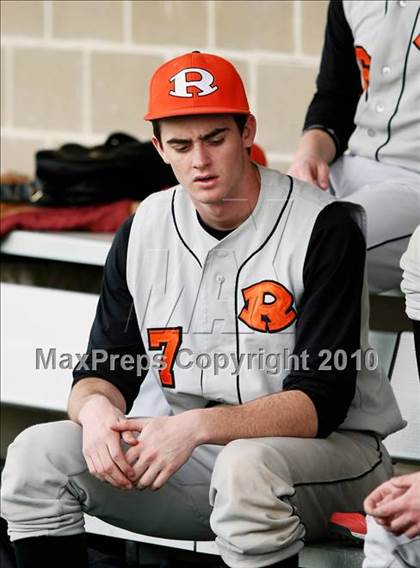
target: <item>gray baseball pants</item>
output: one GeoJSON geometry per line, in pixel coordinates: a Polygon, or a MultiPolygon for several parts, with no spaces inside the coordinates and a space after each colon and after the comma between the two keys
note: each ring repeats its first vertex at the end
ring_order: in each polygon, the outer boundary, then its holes
{"type": "Polygon", "coordinates": [[[338,199],[360,204],[364,209],[367,217],[367,274],[370,293],[375,293],[399,287],[402,279],[402,272],[399,264],[401,256],[407,248],[410,236],[420,223],[420,173],[376,161],[365,157],[350,155],[344,155],[331,165],[330,180],[333,192],[338,199]]]}
{"type": "Polygon", "coordinates": [[[33,426],[20,434],[9,448],[3,476],[3,516],[7,519],[12,540],[45,535],[56,536],[73,535],[84,531],[83,511],[110,523],[138,533],[169,538],[196,540],[216,540],[223,559],[232,568],[254,568],[267,566],[296,554],[303,547],[303,541],[326,538],[328,518],[333,511],[361,511],[363,498],[391,475],[392,468],[388,454],[377,437],[372,434],[357,432],[338,432],[325,439],[275,438],[240,439],[223,447],[209,445],[199,446],[185,465],[159,490],[122,490],[100,481],[88,473],[82,453],[81,427],[70,420],[33,426]]]}

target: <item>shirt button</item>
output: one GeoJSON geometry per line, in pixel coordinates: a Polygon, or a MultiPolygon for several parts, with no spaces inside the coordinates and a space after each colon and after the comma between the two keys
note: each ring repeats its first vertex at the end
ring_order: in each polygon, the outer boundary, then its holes
{"type": "Polygon", "coordinates": [[[382,68],[382,72],[384,75],[388,75],[390,73],[391,69],[389,66],[385,66],[382,68]]]}
{"type": "Polygon", "coordinates": [[[227,257],[228,253],[227,251],[219,250],[221,251],[216,251],[216,254],[218,258],[223,258],[227,257]]]}
{"type": "Polygon", "coordinates": [[[399,3],[400,7],[405,7],[407,6],[407,2],[404,0],[400,0],[399,3]]]}
{"type": "Polygon", "coordinates": [[[384,106],[382,103],[380,103],[376,105],[376,111],[380,113],[383,112],[385,107],[384,106]]]}
{"type": "Polygon", "coordinates": [[[225,277],[222,275],[218,274],[217,276],[216,274],[216,281],[220,284],[221,284],[225,281],[225,277]]]}
{"type": "Polygon", "coordinates": [[[376,131],[373,129],[368,129],[368,134],[370,137],[374,137],[376,135],[376,131]]]}

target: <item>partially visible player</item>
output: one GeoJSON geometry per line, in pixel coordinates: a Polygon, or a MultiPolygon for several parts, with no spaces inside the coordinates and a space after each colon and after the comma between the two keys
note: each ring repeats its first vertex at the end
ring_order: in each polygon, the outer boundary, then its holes
{"type": "Polygon", "coordinates": [[[89,342],[90,366],[77,369],[69,401],[69,421],[38,425],[24,431],[9,448],[2,485],[3,509],[21,568],[57,568],[59,555],[62,568],[86,568],[86,555],[83,546],[83,511],[122,527],[153,536],[192,540],[215,539],[225,564],[233,568],[296,568],[304,541],[328,537],[328,518],[334,510],[359,509],[366,494],[389,477],[392,467],[381,439],[404,426],[387,376],[368,359],[367,296],[364,283],[365,241],[359,225],[361,208],[336,202],[326,193],[316,192],[307,184],[253,163],[249,153],[256,134],[256,120],[250,111],[242,81],[232,64],[216,55],[193,52],[173,59],[157,69],[151,80],[148,120],[153,121],[155,147],[174,172],[180,185],[148,197],[116,236],[105,267],[104,284],[89,342]],[[126,367],[128,357],[160,357],[165,364],[149,370],[171,408],[171,416],[125,419],[145,377],[126,367]],[[92,366],[97,349],[109,356],[92,366]]]}
{"type": "Polygon", "coordinates": [[[325,190],[329,187],[337,198],[361,204],[367,213],[367,259],[369,289],[376,292],[398,287],[401,280],[399,260],[415,227],[420,223],[420,114],[419,110],[420,90],[420,4],[417,0],[401,1],[352,1],[332,0],[329,6],[325,40],[317,83],[317,90],[307,112],[303,134],[289,171],[291,175],[310,182],[325,190]]]}
{"type": "Polygon", "coordinates": [[[418,369],[420,379],[420,224],[416,229],[411,238],[407,251],[403,254],[400,265],[403,270],[403,278],[401,288],[405,295],[406,303],[406,313],[412,322],[414,335],[418,369]]]}
{"type": "MultiPolygon", "coordinates": [[[[367,521],[368,527],[364,549],[366,558],[362,568],[408,568],[420,566],[420,471],[412,474],[395,477],[384,483],[372,492],[367,498],[364,503],[365,510],[368,515],[367,521]]],[[[406,311],[413,324],[414,335],[418,370],[420,379],[420,225],[413,234],[407,250],[401,258],[401,267],[403,271],[403,279],[401,287],[406,297],[406,311]]]]}
{"type": "Polygon", "coordinates": [[[420,566],[420,472],[395,477],[384,483],[372,492],[365,501],[364,506],[367,515],[367,531],[364,548],[365,558],[362,568],[410,568],[420,566]]]}

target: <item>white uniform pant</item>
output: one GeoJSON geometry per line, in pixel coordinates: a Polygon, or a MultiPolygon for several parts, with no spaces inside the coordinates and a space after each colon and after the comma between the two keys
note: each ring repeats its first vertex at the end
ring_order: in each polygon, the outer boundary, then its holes
{"type": "Polygon", "coordinates": [[[368,530],[365,541],[364,551],[365,557],[363,568],[418,568],[420,565],[420,537],[410,539],[405,536],[396,536],[391,533],[378,524],[371,516],[367,517],[368,530]]]}
{"type": "Polygon", "coordinates": [[[403,271],[403,279],[401,284],[401,288],[406,298],[406,311],[409,318],[416,321],[420,321],[420,222],[410,240],[409,245],[406,251],[402,256],[400,264],[403,271]]]}
{"type": "Polygon", "coordinates": [[[2,483],[2,514],[8,522],[11,540],[45,535],[64,536],[80,533],[84,531],[83,511],[117,526],[140,533],[160,537],[195,540],[210,540],[215,538],[224,561],[233,568],[268,566],[296,553],[302,548],[304,540],[322,539],[328,536],[328,518],[333,511],[361,511],[363,498],[391,475],[391,464],[386,451],[377,437],[368,433],[346,432],[333,433],[328,439],[268,438],[237,440],[223,447],[207,445],[198,447],[185,465],[159,490],[122,490],[100,481],[88,473],[81,449],[82,445],[81,427],[71,420],[34,426],[21,433],[9,448],[2,483]]]}
{"type": "Polygon", "coordinates": [[[400,287],[402,274],[399,263],[402,253],[406,250],[410,236],[420,222],[420,174],[411,170],[382,163],[371,159],[358,156],[344,155],[331,165],[330,180],[332,191],[338,199],[360,204],[365,210],[367,219],[367,270],[369,289],[374,293],[400,287]]]}

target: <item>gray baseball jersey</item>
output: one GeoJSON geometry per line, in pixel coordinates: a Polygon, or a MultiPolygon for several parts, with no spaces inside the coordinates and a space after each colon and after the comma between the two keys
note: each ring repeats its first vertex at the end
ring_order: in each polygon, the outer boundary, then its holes
{"type": "MultiPolygon", "coordinates": [[[[297,319],[296,309],[303,294],[303,264],[313,226],[320,211],[333,200],[328,194],[314,191],[308,184],[297,182],[291,184],[289,178],[273,170],[261,168],[261,192],[253,214],[233,232],[219,242],[201,227],[190,198],[181,186],[149,197],[138,210],[130,233],[127,261],[127,284],[133,298],[143,342],[151,358],[158,351],[166,356],[167,368],[155,372],[157,380],[163,385],[166,398],[175,413],[192,408],[205,406],[209,400],[236,405],[281,390],[288,368],[272,375],[258,365],[258,357],[276,353],[289,354],[293,352],[297,319]],[[205,369],[190,363],[201,358],[210,361],[205,369]],[[215,372],[214,360],[225,362],[215,372]],[[159,231],[155,230],[156,218],[160,218],[159,231]],[[240,368],[234,366],[242,361],[240,368]]],[[[402,420],[387,378],[378,367],[368,370],[363,362],[358,373],[356,393],[342,428],[375,431],[384,436],[402,426],[402,420]]],[[[367,351],[367,296],[365,291],[362,307],[361,352],[367,351]]],[[[358,213],[358,206],[351,207],[358,213]]]]}
{"type": "Polygon", "coordinates": [[[344,1],[343,6],[345,15],[353,34],[356,55],[361,71],[364,91],[359,100],[355,117],[356,129],[348,142],[351,153],[420,172],[420,2],[413,0],[380,2],[376,1],[344,1]]]}

